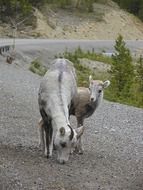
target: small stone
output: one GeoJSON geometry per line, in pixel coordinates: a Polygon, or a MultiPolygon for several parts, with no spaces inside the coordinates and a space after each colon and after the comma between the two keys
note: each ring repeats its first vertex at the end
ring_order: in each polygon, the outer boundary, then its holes
{"type": "Polygon", "coordinates": [[[116,130],[112,128],[110,131],[113,132],[117,131],[116,130]]]}

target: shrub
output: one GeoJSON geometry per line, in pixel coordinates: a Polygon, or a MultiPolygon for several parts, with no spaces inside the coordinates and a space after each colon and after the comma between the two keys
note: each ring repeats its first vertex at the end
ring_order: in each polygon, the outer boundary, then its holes
{"type": "Polygon", "coordinates": [[[34,73],[38,74],[38,75],[42,76],[46,73],[47,69],[46,67],[41,64],[39,60],[35,59],[37,60],[32,61],[30,66],[29,69],[31,71],[34,73]]]}

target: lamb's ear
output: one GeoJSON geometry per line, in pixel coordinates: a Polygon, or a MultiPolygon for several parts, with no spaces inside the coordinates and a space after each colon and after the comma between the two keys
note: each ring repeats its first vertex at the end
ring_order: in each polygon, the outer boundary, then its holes
{"type": "Polygon", "coordinates": [[[66,128],[62,127],[60,129],[60,135],[63,136],[65,135],[65,129],[66,128]]]}
{"type": "Polygon", "coordinates": [[[82,134],[83,136],[84,128],[83,126],[80,127],[76,128],[75,130],[77,134],[77,138],[81,137],[82,134]]]}
{"type": "Polygon", "coordinates": [[[103,83],[103,88],[107,88],[110,84],[110,82],[111,81],[107,80],[103,83]]]}
{"type": "Polygon", "coordinates": [[[90,75],[89,77],[89,81],[90,83],[93,79],[92,80],[92,75],[90,75]]]}

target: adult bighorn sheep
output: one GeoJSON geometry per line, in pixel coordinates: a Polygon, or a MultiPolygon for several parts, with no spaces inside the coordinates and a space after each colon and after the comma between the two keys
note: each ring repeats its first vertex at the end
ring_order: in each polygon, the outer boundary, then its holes
{"type": "MultiPolygon", "coordinates": [[[[83,126],[84,120],[86,118],[90,117],[94,112],[97,108],[101,102],[103,98],[103,90],[109,86],[111,81],[107,80],[105,82],[98,80],[93,80],[91,75],[90,77],[89,75],[89,88],[83,87],[78,87],[78,95],[77,100],[78,100],[75,105],[71,106],[70,113],[70,115],[75,115],[77,120],[77,127],[83,126]]],[[[44,141],[43,130],[43,122],[40,118],[38,126],[40,134],[39,144],[44,141]]],[[[83,153],[83,149],[81,141],[81,136],[78,140],[77,146],[76,147],[76,151],[81,154],[83,153]]]]}
{"type": "Polygon", "coordinates": [[[81,128],[74,129],[70,126],[69,117],[69,111],[70,107],[74,104],[77,99],[77,93],[76,78],[75,71],[73,65],[69,60],[63,59],[57,59],[53,61],[51,68],[47,72],[41,82],[40,86],[38,99],[40,112],[43,120],[44,136],[43,140],[43,144],[45,151],[45,155],[48,157],[52,156],[53,145],[55,145],[57,152],[58,156],[58,160],[60,163],[64,163],[68,161],[70,152],[72,147],[76,146],[78,139],[83,133],[83,126],[79,127],[81,128]]]}

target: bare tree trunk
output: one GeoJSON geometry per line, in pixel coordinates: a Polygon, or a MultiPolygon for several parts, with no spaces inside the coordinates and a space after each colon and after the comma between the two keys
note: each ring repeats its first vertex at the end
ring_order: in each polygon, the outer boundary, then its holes
{"type": "Polygon", "coordinates": [[[81,1],[82,0],[77,0],[76,2],[76,6],[74,7],[79,8],[81,1]]]}

